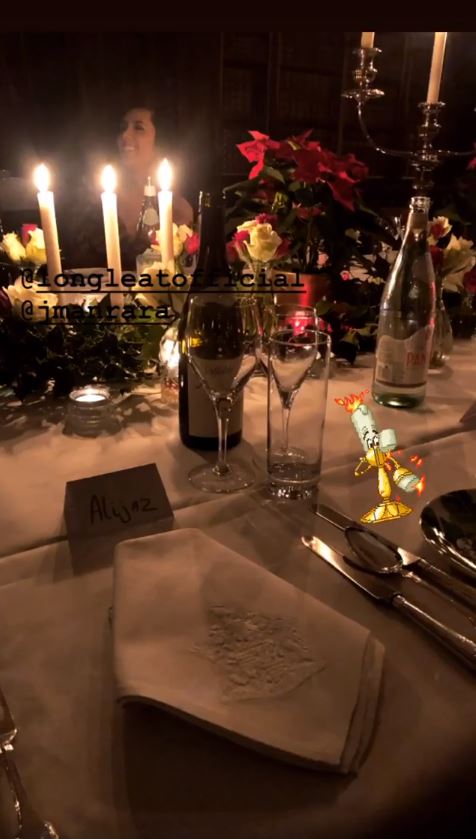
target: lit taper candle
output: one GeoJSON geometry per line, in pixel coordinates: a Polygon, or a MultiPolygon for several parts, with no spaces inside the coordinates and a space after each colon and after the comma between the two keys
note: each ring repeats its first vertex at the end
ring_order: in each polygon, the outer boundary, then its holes
{"type": "Polygon", "coordinates": [[[361,48],[373,48],[375,32],[362,32],[361,41],[361,48]]]}
{"type": "Polygon", "coordinates": [[[55,277],[63,272],[62,271],[57,228],[53,192],[49,190],[49,186],[50,180],[49,171],[45,164],[40,164],[35,168],[33,177],[35,185],[38,191],[38,200],[42,230],[44,235],[47,264],[48,279],[51,289],[57,293],[60,291],[60,286],[56,282],[55,277]]]}
{"type": "Polygon", "coordinates": [[[172,169],[167,159],[164,159],[158,169],[158,183],[159,187],[158,196],[160,224],[160,228],[159,237],[162,263],[169,272],[174,273],[173,221],[172,220],[172,199],[173,195],[171,190],[172,174],[172,169]]]}
{"type": "MultiPolygon", "coordinates": [[[[116,185],[117,181],[114,169],[110,164],[104,167],[102,175],[102,184],[103,190],[101,197],[103,213],[105,237],[107,261],[107,267],[114,270],[114,280],[119,283],[121,282],[122,273],[119,232],[118,223],[116,185]]],[[[123,307],[124,301],[123,294],[114,292],[111,297],[111,301],[112,305],[123,307]]]]}
{"type": "Polygon", "coordinates": [[[447,32],[435,32],[434,42],[429,82],[427,96],[427,104],[433,104],[439,102],[439,96],[446,44],[447,32]]]}

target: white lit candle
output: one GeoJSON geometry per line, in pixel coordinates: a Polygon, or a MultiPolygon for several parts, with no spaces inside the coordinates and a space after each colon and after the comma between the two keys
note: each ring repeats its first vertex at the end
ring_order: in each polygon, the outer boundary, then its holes
{"type": "Polygon", "coordinates": [[[439,95],[443,66],[445,52],[447,32],[435,32],[432,60],[429,81],[427,96],[427,103],[431,104],[439,102],[439,95]]]}
{"type": "Polygon", "coordinates": [[[60,287],[56,282],[55,277],[62,273],[59,245],[54,202],[54,197],[53,192],[49,190],[49,182],[50,180],[48,168],[44,164],[40,164],[34,171],[34,182],[38,192],[38,201],[42,228],[44,236],[46,253],[48,278],[50,286],[54,291],[59,292],[60,287]]]}
{"type": "Polygon", "coordinates": [[[159,190],[158,195],[160,226],[159,237],[162,263],[169,272],[174,273],[173,221],[172,220],[172,193],[171,189],[172,173],[171,166],[165,158],[158,168],[158,180],[159,190]]]}
{"type": "MultiPolygon", "coordinates": [[[[116,175],[112,166],[108,165],[104,167],[102,175],[102,183],[103,191],[101,195],[103,214],[107,261],[107,267],[114,270],[114,280],[120,283],[122,275],[119,233],[117,209],[116,180],[116,175]]],[[[122,293],[118,293],[114,292],[111,296],[112,305],[123,307],[124,299],[122,293]]]]}
{"type": "Polygon", "coordinates": [[[361,41],[361,48],[373,48],[375,33],[373,32],[362,32],[361,41]]]}
{"type": "Polygon", "coordinates": [[[105,385],[93,384],[75,389],[69,394],[68,415],[68,424],[71,431],[82,436],[97,436],[101,431],[106,430],[110,427],[111,416],[110,411],[112,402],[109,388],[105,385]]]}

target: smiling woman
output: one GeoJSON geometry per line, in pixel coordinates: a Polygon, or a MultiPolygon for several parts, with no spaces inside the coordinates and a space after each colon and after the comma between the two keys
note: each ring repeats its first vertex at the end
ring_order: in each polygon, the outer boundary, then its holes
{"type": "MultiPolygon", "coordinates": [[[[157,167],[161,155],[158,143],[161,127],[154,107],[138,105],[127,110],[121,119],[117,141],[122,172],[118,193],[119,215],[129,235],[135,235],[144,193],[144,187],[149,176],[155,184],[157,167]]],[[[191,224],[193,217],[192,208],[185,199],[174,193],[173,218],[177,224],[191,224]]]]}
{"type": "MultiPolygon", "coordinates": [[[[144,188],[149,177],[152,184],[157,185],[157,169],[166,152],[162,139],[164,132],[154,106],[139,100],[138,104],[125,110],[117,121],[114,133],[110,132],[111,146],[114,142],[116,151],[114,163],[118,177],[117,193],[122,270],[136,271],[136,259],[149,245],[149,240],[137,230],[144,197],[144,188]]],[[[98,197],[98,187],[93,177],[83,176],[73,199],[69,193],[58,206],[58,211],[63,267],[76,269],[81,266],[106,266],[106,256],[104,239],[104,227],[98,197]]],[[[173,221],[178,225],[184,224],[191,225],[193,220],[193,209],[173,185],[173,221]]]]}

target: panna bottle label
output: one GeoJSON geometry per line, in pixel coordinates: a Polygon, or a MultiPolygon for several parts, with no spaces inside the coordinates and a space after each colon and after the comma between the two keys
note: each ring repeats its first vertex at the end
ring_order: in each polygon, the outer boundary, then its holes
{"type": "Polygon", "coordinates": [[[375,378],[379,383],[389,386],[408,386],[415,387],[424,385],[426,381],[431,349],[433,326],[429,325],[418,330],[412,335],[406,339],[397,339],[385,334],[378,340],[376,363],[376,373],[375,378]]]}
{"type": "MultiPolygon", "coordinates": [[[[192,365],[189,365],[187,371],[188,393],[188,431],[191,436],[215,438],[218,436],[216,413],[213,405],[192,365]]],[[[238,397],[231,412],[228,430],[229,435],[239,432],[242,427],[243,403],[243,390],[238,397]]]]}
{"type": "Polygon", "coordinates": [[[145,225],[149,226],[153,226],[159,223],[159,217],[157,212],[154,207],[147,207],[144,212],[142,222],[145,225]]]}

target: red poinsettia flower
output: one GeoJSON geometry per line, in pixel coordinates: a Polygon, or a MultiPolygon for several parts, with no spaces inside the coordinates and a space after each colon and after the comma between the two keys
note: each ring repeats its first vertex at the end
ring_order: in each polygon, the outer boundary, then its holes
{"type": "Polygon", "coordinates": [[[20,235],[23,245],[26,246],[30,239],[30,233],[38,228],[36,224],[28,223],[30,224],[23,224],[21,227],[20,235]]]}
{"type": "Polygon", "coordinates": [[[333,153],[321,148],[320,144],[315,142],[312,148],[299,149],[294,152],[294,158],[297,164],[297,167],[294,174],[295,179],[307,183],[315,183],[323,179],[324,175],[332,173],[334,169],[333,153]]]}
{"type": "Polygon", "coordinates": [[[335,158],[335,167],[337,172],[344,172],[351,178],[356,181],[364,180],[368,175],[368,167],[363,162],[358,160],[353,153],[350,153],[341,158],[335,158]]]}
{"type": "Polygon", "coordinates": [[[291,243],[290,239],[286,237],[282,237],[282,240],[276,252],[276,258],[281,258],[288,254],[291,247],[291,243]]]}
{"type": "Polygon", "coordinates": [[[193,255],[197,253],[199,249],[200,243],[200,239],[198,233],[194,232],[191,236],[188,236],[185,240],[184,244],[185,250],[188,255],[193,255]]]}
{"type": "Polygon", "coordinates": [[[464,274],[463,281],[464,286],[467,292],[471,294],[476,294],[476,265],[468,272],[464,274]]]}
{"type": "Polygon", "coordinates": [[[430,246],[430,251],[434,269],[436,273],[438,273],[442,265],[444,257],[444,250],[436,246],[430,246]]]}
{"type": "Polygon", "coordinates": [[[356,182],[344,171],[341,171],[327,181],[335,199],[345,207],[351,211],[354,211],[354,200],[356,196],[355,187],[356,182]]]}
{"type": "Polygon", "coordinates": [[[249,174],[250,179],[256,177],[262,169],[264,165],[264,158],[267,151],[271,150],[275,151],[279,149],[281,144],[280,142],[271,140],[269,136],[257,131],[249,131],[250,135],[253,137],[253,141],[247,141],[237,145],[237,148],[249,162],[255,163],[249,174]]]}

